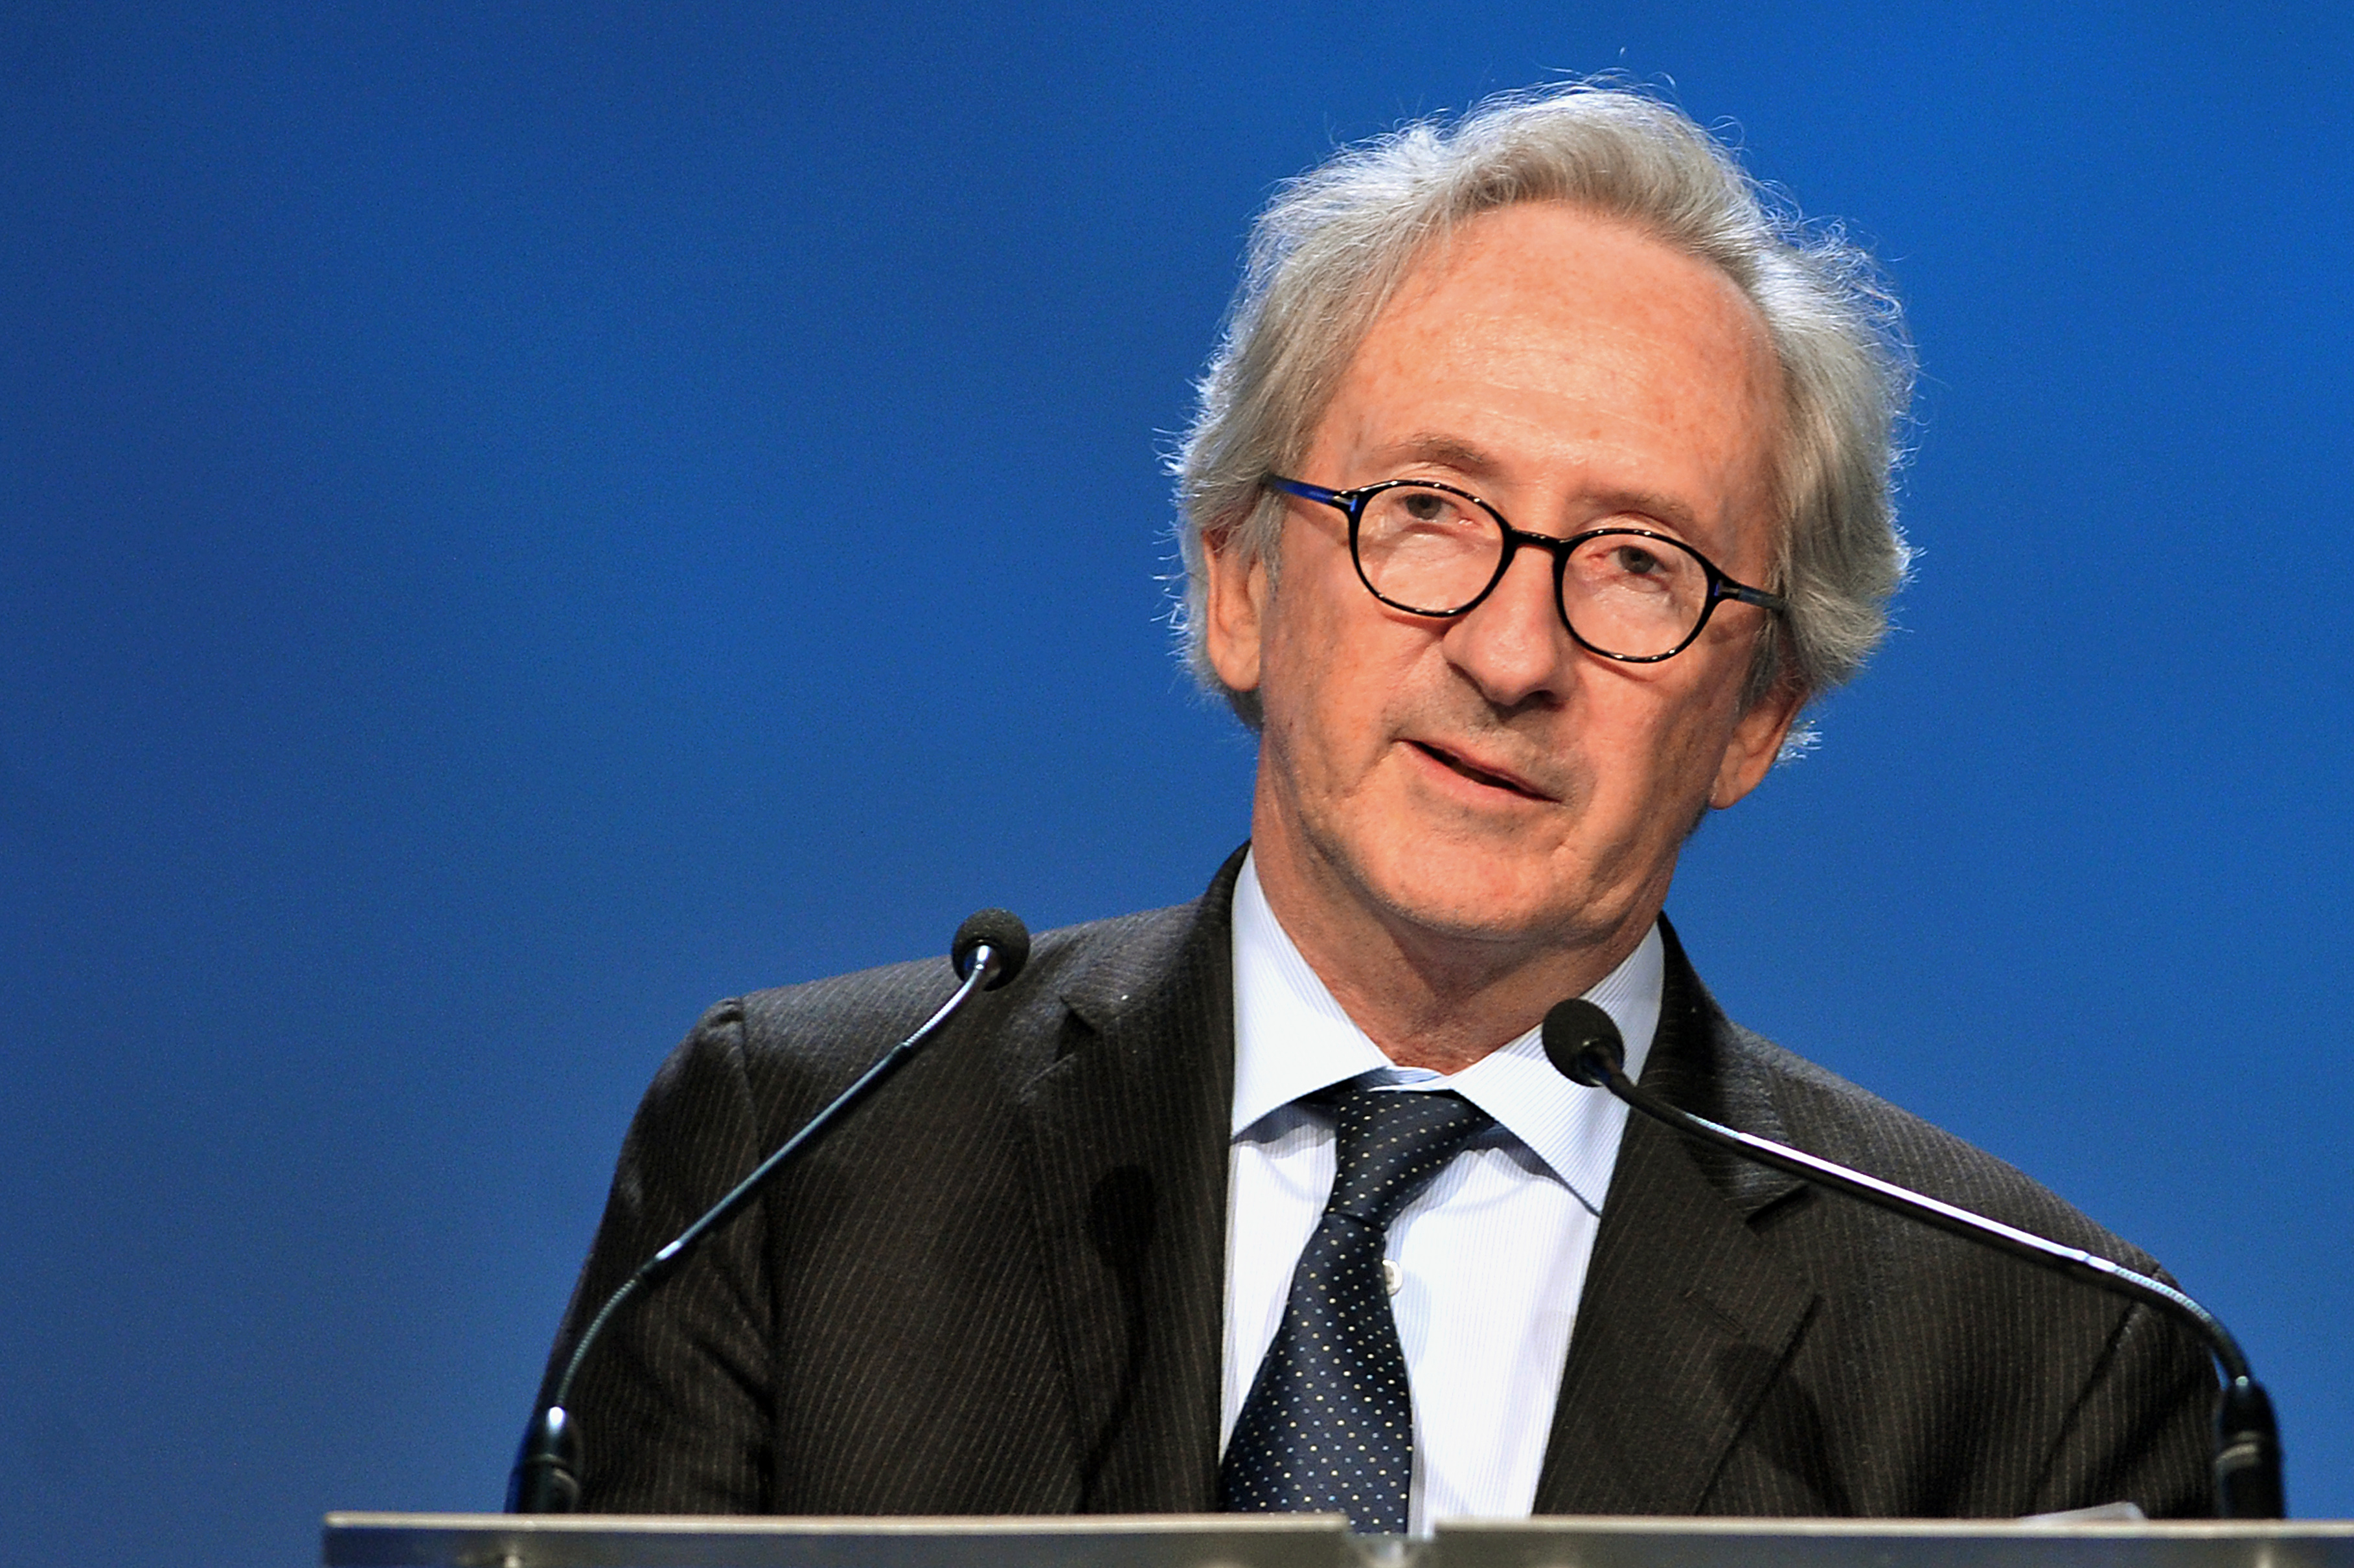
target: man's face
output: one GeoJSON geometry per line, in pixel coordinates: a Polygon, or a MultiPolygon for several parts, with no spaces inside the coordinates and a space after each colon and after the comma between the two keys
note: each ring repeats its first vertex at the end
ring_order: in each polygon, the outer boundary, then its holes
{"type": "MultiPolygon", "coordinates": [[[[1287,920],[1324,921],[1337,936],[1368,915],[1405,943],[1471,940],[1525,949],[1630,948],[1664,898],[1680,844],[1707,805],[1730,805],[1763,779],[1796,709],[1787,697],[1741,706],[1764,610],[1726,603],[1691,648],[1659,664],[1616,663],[1578,648],[1559,620],[1547,554],[1523,549],[1494,592],[1469,614],[1445,621],[1397,612],[1376,601],[1354,574],[1343,515],[1326,505],[1290,499],[1279,543],[1279,574],[1213,552],[1208,652],[1229,686],[1258,691],[1265,715],[1253,831],[1264,882],[1290,893],[1287,920]]],[[[1780,376],[1756,313],[1721,272],[1617,221],[1552,203],[1518,205],[1474,218],[1418,268],[1369,330],[1292,477],[1338,490],[1400,477],[1436,479],[1480,495],[1520,529],[1559,536],[1617,524],[1656,529],[1690,543],[1739,581],[1765,583],[1773,552],[1769,462],[1778,431],[1780,376]]]]}

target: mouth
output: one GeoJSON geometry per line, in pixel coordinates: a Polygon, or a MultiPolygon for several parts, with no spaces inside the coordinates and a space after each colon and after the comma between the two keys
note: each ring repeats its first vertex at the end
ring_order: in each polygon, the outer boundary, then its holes
{"type": "Polygon", "coordinates": [[[1458,754],[1428,743],[1410,740],[1410,745],[1439,765],[1473,782],[1535,801],[1553,803],[1555,798],[1542,791],[1527,780],[1473,763],[1458,754]]]}

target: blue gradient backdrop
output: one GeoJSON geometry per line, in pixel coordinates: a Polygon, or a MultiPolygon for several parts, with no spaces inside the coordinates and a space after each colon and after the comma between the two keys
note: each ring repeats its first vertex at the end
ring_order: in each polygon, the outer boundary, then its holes
{"type": "Polygon", "coordinates": [[[1824,712],[1825,745],[1695,841],[1670,908],[1734,1014],[2014,1160],[2158,1255],[2237,1327],[2282,1399],[2299,1512],[2354,1515],[2348,1030],[2349,305],[2354,33],[2343,6],[1236,6],[1209,16],[1083,6],[120,5],[13,3],[0,29],[0,1555],[26,1564],[311,1562],[324,1509],[491,1507],[633,1102],[663,1051],[721,994],[936,951],[970,906],[1002,901],[1041,927],[1189,897],[1245,831],[1251,746],[1180,678],[1165,650],[1166,447],[1267,188],[1341,142],[1554,72],[1622,69],[1736,132],[1758,170],[1876,247],[1908,300],[1926,373],[1905,509],[1923,562],[1878,666],[1824,712]]]}

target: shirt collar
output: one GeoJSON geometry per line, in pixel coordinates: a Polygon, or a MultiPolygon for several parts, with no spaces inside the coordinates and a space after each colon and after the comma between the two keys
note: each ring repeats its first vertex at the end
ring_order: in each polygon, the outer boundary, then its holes
{"type": "MultiPolygon", "coordinates": [[[[1331,1084],[1374,1074],[1377,1084],[1451,1089],[1485,1111],[1597,1213],[1607,1184],[1627,1109],[1606,1091],[1575,1085],[1551,1066],[1535,1028],[1454,1075],[1396,1067],[1347,1015],[1299,953],[1265,899],[1252,859],[1246,857],[1235,888],[1232,915],[1237,1054],[1231,1133],[1239,1138],[1268,1116],[1331,1084]]],[[[1585,995],[1612,1016],[1627,1044],[1627,1075],[1639,1078],[1660,1012],[1664,969],[1663,943],[1656,922],[1635,950],[1585,995]]]]}

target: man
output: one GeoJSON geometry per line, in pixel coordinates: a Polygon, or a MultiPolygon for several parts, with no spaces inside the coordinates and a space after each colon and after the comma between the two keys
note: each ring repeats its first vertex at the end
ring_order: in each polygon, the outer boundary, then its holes
{"type": "MultiPolygon", "coordinates": [[[[1447,132],[1426,126],[1341,155],[1274,202],[1181,464],[1193,659],[1261,735],[1251,842],[1196,904],[1047,935],[1015,983],[989,996],[598,1346],[573,1402],[586,1437],[584,1506],[607,1510],[962,1513],[1340,1508],[1363,1530],[1419,1529],[1447,1515],[1543,1512],[2007,1515],[2130,1499],[2154,1513],[2201,1512],[2210,1375],[2199,1351],[2147,1311],[1685,1145],[1548,1066],[1535,1028],[1554,1001],[1583,993],[1613,1014],[1642,1081],[1681,1103],[2147,1269],[2155,1266],[2006,1167],[1737,1028],[1714,1007],[1660,914],[1683,839],[1763,779],[1807,703],[1861,662],[1903,565],[1885,489],[1903,364],[1855,259],[1771,218],[1725,154],[1679,113],[1635,94],[1577,88],[1498,101],[1447,132]]],[[[563,1342],[617,1282],[938,1002],[947,979],[936,961],[762,993],[716,1008],[663,1069],[632,1130],[563,1342]]]]}

